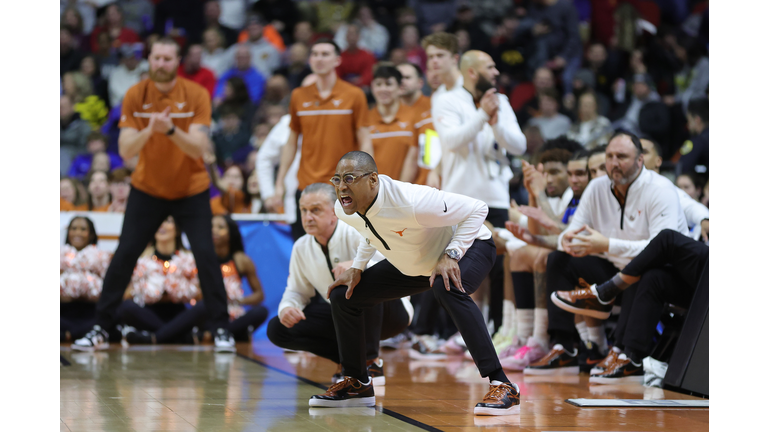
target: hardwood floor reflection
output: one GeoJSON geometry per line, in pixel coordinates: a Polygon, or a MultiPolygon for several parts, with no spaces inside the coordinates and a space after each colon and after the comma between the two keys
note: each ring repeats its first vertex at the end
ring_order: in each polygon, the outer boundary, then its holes
{"type": "Polygon", "coordinates": [[[508,374],[520,386],[522,395],[521,415],[505,417],[478,417],[471,415],[474,404],[481,400],[488,388],[487,380],[480,377],[474,364],[459,357],[441,361],[414,361],[409,359],[405,349],[382,351],[388,385],[376,388],[377,409],[309,409],[307,402],[310,396],[322,392],[320,387],[329,385],[336,365],[308,353],[286,353],[263,340],[253,344],[238,344],[238,355],[212,353],[212,346],[133,346],[126,349],[116,345],[102,353],[75,353],[62,344],[61,356],[72,365],[60,368],[61,431],[196,431],[328,431],[504,430],[539,431],[543,430],[604,431],[693,431],[709,429],[709,409],[579,408],[564,402],[569,398],[666,399],[696,399],[688,396],[659,389],[647,389],[639,385],[589,385],[587,376],[565,377],[525,377],[521,374],[508,374]]]}

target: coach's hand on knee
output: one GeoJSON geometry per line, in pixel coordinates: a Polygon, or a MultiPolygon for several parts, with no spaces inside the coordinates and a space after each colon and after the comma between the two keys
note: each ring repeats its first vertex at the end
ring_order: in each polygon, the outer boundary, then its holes
{"type": "Polygon", "coordinates": [[[347,290],[345,296],[348,300],[351,296],[355,286],[360,282],[361,276],[362,271],[358,269],[354,268],[350,268],[345,271],[338,277],[336,279],[333,284],[330,285],[328,289],[327,298],[330,299],[331,291],[335,288],[339,286],[347,286],[347,290]]]}
{"type": "Polygon", "coordinates": [[[461,272],[457,261],[448,257],[447,255],[443,255],[434,269],[430,278],[430,286],[432,286],[436,277],[438,274],[442,276],[445,286],[446,291],[450,290],[449,278],[461,292],[466,293],[461,282],[461,272]]]}

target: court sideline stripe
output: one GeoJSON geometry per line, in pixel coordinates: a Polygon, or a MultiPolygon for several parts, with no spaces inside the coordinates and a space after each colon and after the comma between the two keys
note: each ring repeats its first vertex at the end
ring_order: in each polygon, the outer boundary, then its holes
{"type": "Polygon", "coordinates": [[[62,355],[60,355],[60,361],[62,365],[67,366],[71,366],[71,363],[62,355]]]}
{"type": "MultiPolygon", "coordinates": [[[[247,356],[237,352],[237,356],[244,359],[258,364],[266,368],[294,378],[313,386],[326,391],[328,387],[308,379],[280,369],[256,359],[247,356]]],[[[442,430],[426,424],[386,408],[375,407],[378,411],[426,431],[435,432],[442,432],[442,430]]]]}

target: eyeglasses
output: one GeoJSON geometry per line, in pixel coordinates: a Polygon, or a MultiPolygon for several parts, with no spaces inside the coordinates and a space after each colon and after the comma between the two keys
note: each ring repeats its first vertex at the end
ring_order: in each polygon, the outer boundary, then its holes
{"type": "Polygon", "coordinates": [[[352,184],[360,178],[364,177],[371,174],[373,172],[369,172],[361,175],[346,174],[342,177],[335,175],[329,180],[333,185],[338,187],[341,183],[343,177],[344,184],[345,182],[348,186],[352,184]]]}

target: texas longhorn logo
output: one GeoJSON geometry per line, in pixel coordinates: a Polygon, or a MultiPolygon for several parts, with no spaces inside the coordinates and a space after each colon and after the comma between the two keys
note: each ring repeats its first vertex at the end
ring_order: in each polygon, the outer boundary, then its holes
{"type": "Polygon", "coordinates": [[[402,229],[404,230],[399,231],[391,230],[391,231],[396,233],[401,237],[403,237],[403,233],[407,228],[402,229]]]}

